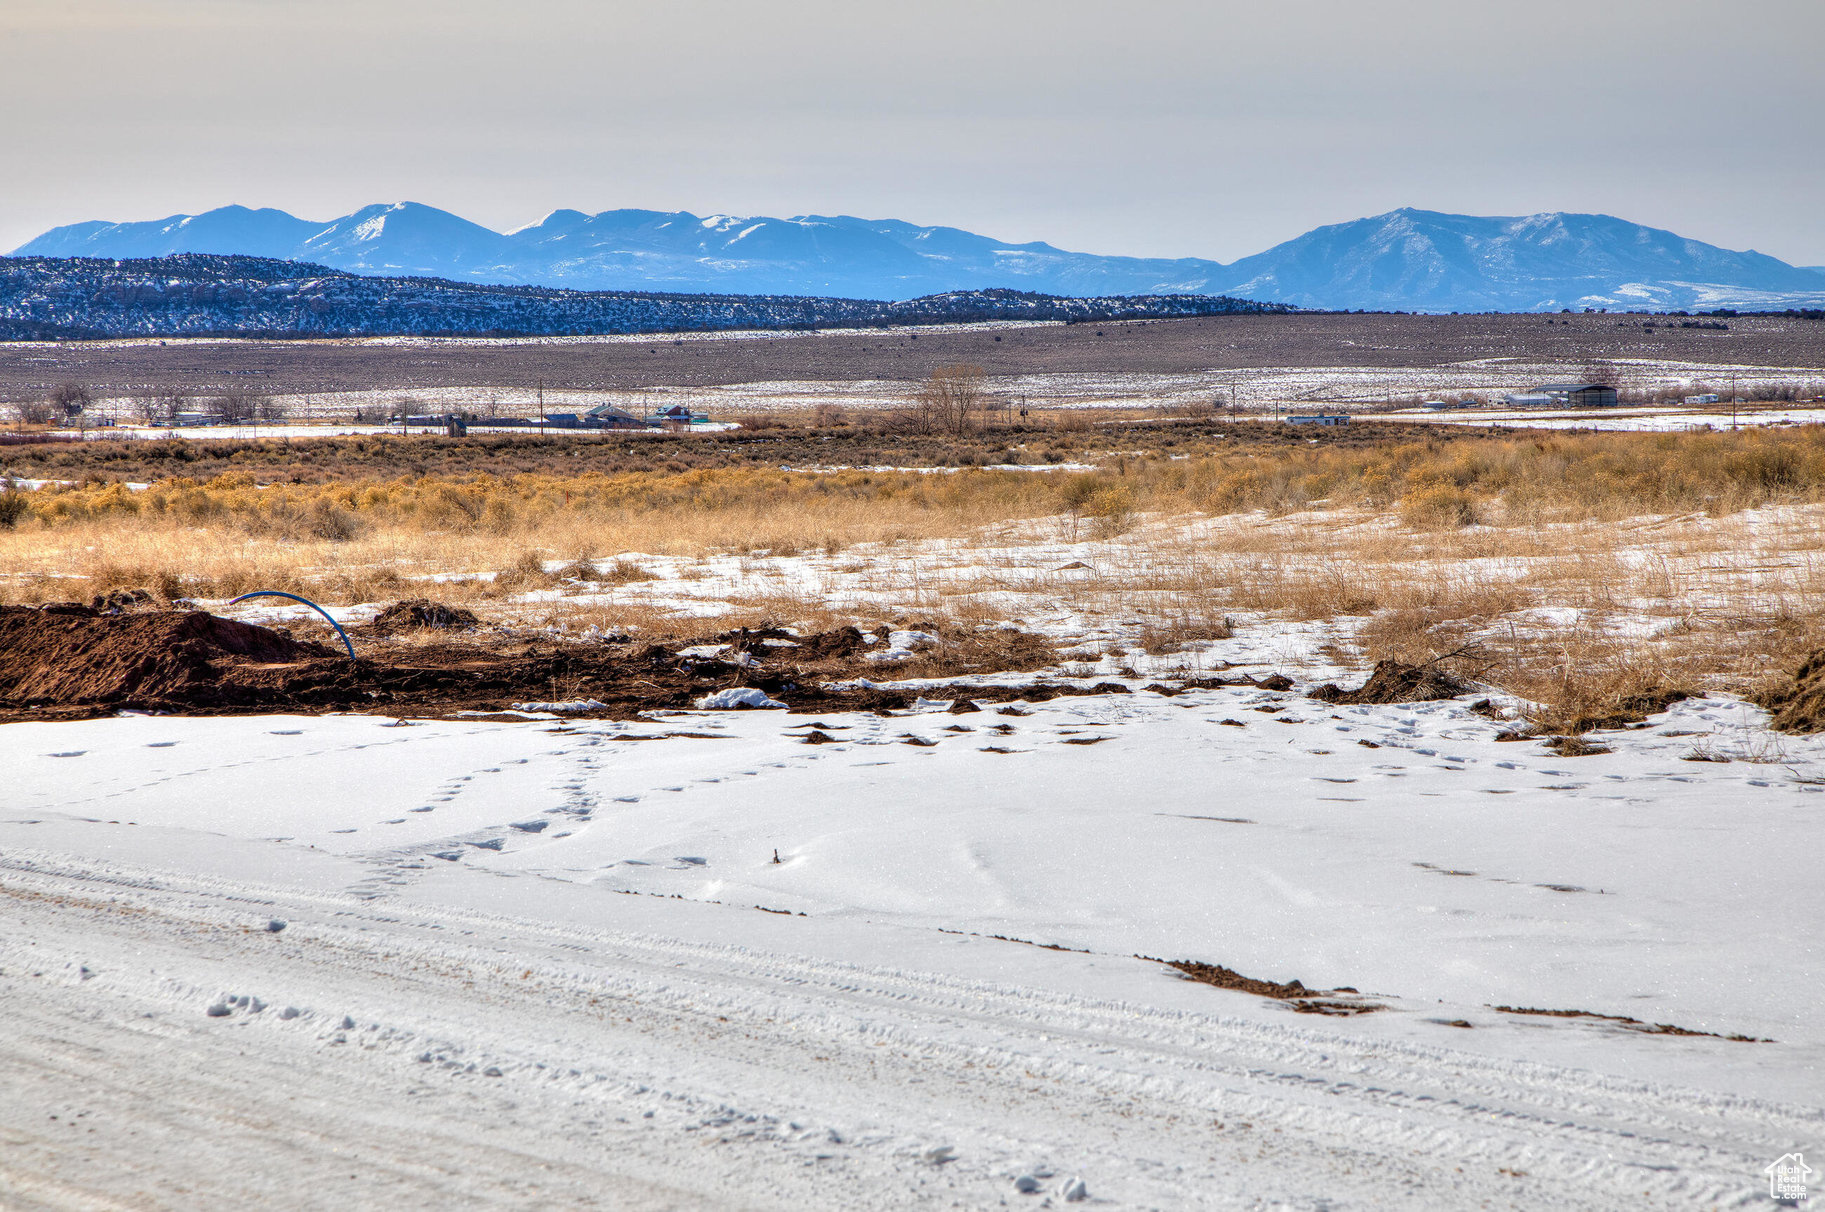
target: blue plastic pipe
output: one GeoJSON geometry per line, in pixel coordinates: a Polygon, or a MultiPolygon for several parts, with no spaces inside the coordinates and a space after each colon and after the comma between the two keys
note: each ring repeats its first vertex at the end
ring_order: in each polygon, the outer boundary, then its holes
{"type": "Polygon", "coordinates": [[[229,601],[226,605],[233,605],[254,598],[270,596],[284,598],[309,606],[323,616],[334,629],[344,644],[352,663],[357,659],[351,642],[345,631],[323,607],[298,595],[282,591],[260,590],[241,595],[229,601]]]}

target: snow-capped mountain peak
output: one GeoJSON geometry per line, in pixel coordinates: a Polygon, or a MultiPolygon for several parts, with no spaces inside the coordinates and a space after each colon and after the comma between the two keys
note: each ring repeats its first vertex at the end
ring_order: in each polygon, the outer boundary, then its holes
{"type": "Polygon", "coordinates": [[[1757,252],[1735,252],[1608,216],[1552,212],[1506,217],[1463,216],[1409,207],[1321,228],[1229,265],[1197,258],[1157,259],[1072,253],[1041,242],[1012,244],[952,227],[804,213],[786,218],[625,209],[595,213],[557,208],[538,221],[501,234],[425,204],[400,201],[372,205],[324,223],[238,206],[138,223],[88,222],[54,229],[16,250],[16,255],[134,258],[189,252],[240,254],[315,262],[358,273],[439,276],[481,283],[752,294],[792,294],[903,299],[955,290],[1010,288],[1077,296],[1165,293],[1218,293],[1332,309],[1455,311],[1611,307],[1681,309],[1711,306],[1818,306],[1825,303],[1825,271],[1791,266],[1757,252]]]}

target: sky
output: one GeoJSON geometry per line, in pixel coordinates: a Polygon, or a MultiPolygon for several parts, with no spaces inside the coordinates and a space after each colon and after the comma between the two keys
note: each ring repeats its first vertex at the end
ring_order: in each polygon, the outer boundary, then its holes
{"type": "Polygon", "coordinates": [[[1554,210],[1604,212],[1733,249],[1753,248],[1797,264],[1825,265],[1825,0],[1536,0],[1523,4],[1460,0],[1104,0],[792,0],[0,0],[0,250],[64,222],[149,219],[240,202],[326,220],[372,202],[421,201],[504,231],[555,210],[632,207],[743,215],[846,214],[938,224],[1085,252],[1236,260],[1317,226],[1406,207],[1497,216],[1554,210]]]}

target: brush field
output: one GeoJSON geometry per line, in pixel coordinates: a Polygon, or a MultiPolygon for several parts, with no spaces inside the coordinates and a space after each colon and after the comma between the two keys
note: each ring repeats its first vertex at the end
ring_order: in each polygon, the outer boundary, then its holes
{"type": "Polygon", "coordinates": [[[162,600],[220,601],[255,589],[280,589],[353,610],[426,593],[568,635],[595,629],[679,640],[716,626],[878,626],[913,617],[970,625],[1049,617],[1062,645],[1098,660],[1190,652],[1214,634],[1307,625],[1311,659],[1352,668],[1386,658],[1438,665],[1506,691],[1541,728],[1576,732],[1674,694],[1723,689],[1747,695],[1825,641],[1825,428],[1673,434],[1515,434],[1361,426],[1310,440],[1268,423],[1178,422],[982,430],[955,437],[782,425],[737,437],[662,437],[638,444],[497,438],[364,438],[233,443],[113,442],[0,448],[8,470],[40,486],[1,497],[12,525],[0,531],[0,603],[57,602],[143,588],[162,600]]]}

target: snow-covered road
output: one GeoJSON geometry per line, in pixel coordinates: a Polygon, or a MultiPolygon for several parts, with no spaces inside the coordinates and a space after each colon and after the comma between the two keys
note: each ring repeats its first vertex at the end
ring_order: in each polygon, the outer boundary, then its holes
{"type": "MultiPolygon", "coordinates": [[[[139,873],[13,856],[0,874],[11,929],[0,953],[8,1029],[0,1038],[6,1083],[0,1189],[12,1206],[192,1206],[228,1199],[265,1207],[446,1206],[483,1202],[616,1207],[979,1207],[997,1203],[1026,1174],[1052,1190],[1081,1175],[1093,1196],[1122,1207],[1701,1206],[1732,1202],[1773,1142],[1817,1137],[1817,1116],[1753,1100],[1653,1086],[1584,1072],[1071,994],[1026,956],[999,982],[693,939],[139,873]]],[[[1046,954],[1048,963],[1146,982],[1141,963],[1046,954]]]]}
{"type": "Polygon", "coordinates": [[[1683,704],[1599,757],[1563,758],[1494,738],[1497,726],[1454,703],[1352,709],[1234,689],[1057,699],[1022,712],[826,717],[833,744],[804,745],[807,718],[768,712],[686,714],[628,725],[599,721],[392,723],[372,717],[124,718],[0,729],[0,1204],[9,1207],[394,1207],[507,1206],[883,1208],[1063,1204],[1074,1178],[1104,1207],[1752,1207],[1767,1196],[1760,1170],[1788,1150],[1825,1148],[1818,1017],[1822,742],[1791,739],[1773,756],[1749,709],[1720,698],[1683,704]],[[1294,1013],[1290,1003],[1190,982],[1142,954],[1228,965],[1252,977],[1361,988],[1334,1000],[1383,1009],[1347,1018],[1294,1013]],[[1582,1010],[1615,1018],[1509,1015],[1500,1006],[1582,1010]],[[1693,747],[1765,760],[1682,763],[1693,747]],[[1711,1033],[1651,1035],[1621,1017],[1711,1033]]]}

